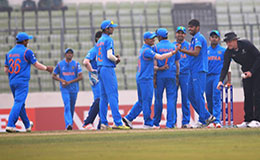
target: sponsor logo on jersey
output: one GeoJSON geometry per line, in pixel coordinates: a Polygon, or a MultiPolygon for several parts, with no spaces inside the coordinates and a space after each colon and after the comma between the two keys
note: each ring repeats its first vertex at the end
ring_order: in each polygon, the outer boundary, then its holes
{"type": "Polygon", "coordinates": [[[66,76],[74,76],[76,74],[73,72],[63,72],[63,75],[66,76]]]}

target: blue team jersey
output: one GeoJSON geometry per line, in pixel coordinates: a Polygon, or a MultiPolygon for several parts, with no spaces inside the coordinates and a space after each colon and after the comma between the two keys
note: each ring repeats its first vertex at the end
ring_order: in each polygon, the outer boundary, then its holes
{"type": "Polygon", "coordinates": [[[30,72],[31,64],[35,64],[37,61],[37,60],[32,51],[21,44],[18,44],[13,48],[6,54],[5,65],[6,66],[7,66],[9,70],[8,71],[9,83],[28,83],[30,79],[30,72]]]}
{"type": "Polygon", "coordinates": [[[199,32],[191,39],[190,49],[194,50],[196,46],[201,48],[199,55],[197,57],[193,56],[191,58],[190,62],[191,72],[208,72],[208,64],[207,47],[207,42],[204,36],[199,32]]]}
{"type": "MultiPolygon", "coordinates": [[[[189,55],[182,52],[178,51],[180,55],[180,61],[179,59],[180,69],[180,74],[188,74],[190,71],[189,72],[190,68],[190,60],[191,56],[189,56],[189,55]]],[[[185,49],[189,50],[189,46],[190,46],[189,42],[188,42],[184,40],[185,41],[181,43],[181,49],[185,49]]],[[[175,42],[173,42],[174,47],[177,43],[176,40],[175,42]]]]}
{"type": "MultiPolygon", "coordinates": [[[[61,61],[57,64],[57,65],[54,70],[54,74],[59,74],[59,77],[64,80],[69,81],[73,80],[77,78],[79,73],[83,72],[82,71],[80,64],[74,60],[68,63],[65,59],[61,61]]],[[[63,92],[78,92],[79,90],[79,83],[77,82],[75,82],[70,84],[65,87],[62,87],[62,85],[60,82],[60,90],[63,92]]]]}
{"type": "MultiPolygon", "coordinates": [[[[169,58],[162,60],[157,60],[157,66],[160,67],[164,66],[164,65],[168,64],[169,68],[167,70],[159,71],[158,69],[157,73],[157,77],[160,78],[175,78],[176,76],[176,66],[175,61],[179,60],[180,58],[180,54],[177,52],[178,53],[174,55],[169,58]]],[[[162,40],[157,44],[156,44],[154,48],[156,53],[161,54],[163,54],[171,52],[175,50],[175,45],[174,45],[168,40],[162,40]]]]}
{"type": "MultiPolygon", "coordinates": [[[[98,66],[97,68],[97,64],[96,57],[98,53],[98,47],[97,49],[96,45],[91,49],[90,49],[85,58],[86,59],[90,60],[90,63],[93,69],[97,70],[98,66]]],[[[91,74],[89,71],[89,78],[91,74]]]]}
{"type": "Polygon", "coordinates": [[[215,48],[212,48],[210,45],[208,48],[208,74],[207,72],[208,76],[210,74],[220,74],[221,72],[222,66],[223,68],[224,57],[224,53],[226,49],[218,44],[215,48]]]}
{"type": "Polygon", "coordinates": [[[96,45],[98,48],[97,61],[97,65],[99,66],[116,67],[115,62],[112,61],[107,58],[107,51],[111,49],[112,49],[113,56],[114,54],[114,43],[112,38],[108,35],[104,33],[103,33],[101,37],[98,41],[96,45]]]}
{"type": "Polygon", "coordinates": [[[154,52],[152,47],[146,44],[144,44],[140,50],[139,55],[138,64],[138,68],[136,76],[136,80],[137,82],[140,81],[151,80],[153,79],[154,71],[154,58],[156,53],[154,52]]]}

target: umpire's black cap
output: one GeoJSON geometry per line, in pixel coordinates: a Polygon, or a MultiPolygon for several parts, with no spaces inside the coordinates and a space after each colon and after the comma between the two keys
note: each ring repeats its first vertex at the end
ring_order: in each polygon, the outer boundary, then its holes
{"type": "Polygon", "coordinates": [[[237,37],[237,35],[233,32],[229,32],[224,35],[225,37],[223,41],[227,42],[230,41],[234,40],[235,39],[239,39],[239,37],[237,37]]]}

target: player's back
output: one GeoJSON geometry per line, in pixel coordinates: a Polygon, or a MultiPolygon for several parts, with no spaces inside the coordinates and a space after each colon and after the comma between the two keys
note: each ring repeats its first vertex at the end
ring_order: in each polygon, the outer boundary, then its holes
{"type": "Polygon", "coordinates": [[[113,55],[114,53],[114,43],[112,38],[108,35],[103,33],[101,37],[98,41],[96,45],[98,47],[97,64],[99,66],[115,67],[115,63],[107,58],[107,51],[111,49],[112,49],[113,55]]]}
{"type": "Polygon", "coordinates": [[[19,83],[28,82],[30,79],[30,65],[35,63],[37,61],[32,51],[28,49],[23,45],[22,44],[18,44],[8,52],[6,56],[6,64],[4,65],[8,66],[9,71],[8,72],[9,79],[10,83],[19,83]]]}
{"type": "Polygon", "coordinates": [[[155,52],[154,52],[152,47],[146,44],[144,44],[140,50],[139,52],[138,67],[137,73],[136,76],[136,80],[139,81],[151,80],[153,79],[154,69],[154,60],[155,52]]]}
{"type": "MultiPolygon", "coordinates": [[[[176,74],[176,68],[175,61],[180,59],[180,54],[178,53],[168,58],[164,60],[157,60],[157,63],[158,67],[161,67],[167,64],[168,64],[169,68],[166,70],[160,71],[159,69],[157,72],[157,77],[171,78],[175,78],[176,74]]],[[[158,54],[163,54],[171,52],[175,49],[175,45],[174,45],[168,40],[161,40],[160,42],[156,44],[155,48],[155,52],[160,53],[158,54]]]]}
{"type": "Polygon", "coordinates": [[[98,48],[95,44],[95,46],[89,50],[87,55],[86,58],[90,60],[90,63],[93,69],[97,69],[97,59],[96,61],[98,52],[98,48]]]}

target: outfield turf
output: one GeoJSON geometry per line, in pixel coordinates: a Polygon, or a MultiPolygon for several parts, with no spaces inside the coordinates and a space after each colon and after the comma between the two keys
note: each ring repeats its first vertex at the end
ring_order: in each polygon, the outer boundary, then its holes
{"type": "Polygon", "coordinates": [[[166,130],[168,129],[155,130],[105,131],[67,131],[45,132],[21,133],[8,134],[4,133],[0,133],[0,160],[27,160],[31,159],[48,160],[78,160],[82,159],[101,160],[107,159],[112,160],[125,160],[129,159],[136,160],[169,160],[167,159],[178,160],[182,159],[189,160],[200,160],[204,159],[211,160],[260,160],[260,128],[256,129],[249,128],[245,129],[240,129],[237,128],[233,129],[182,129],[166,130]]]}

